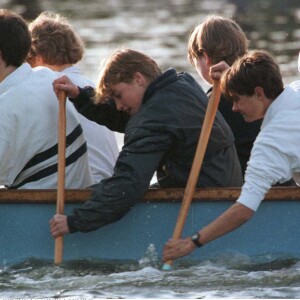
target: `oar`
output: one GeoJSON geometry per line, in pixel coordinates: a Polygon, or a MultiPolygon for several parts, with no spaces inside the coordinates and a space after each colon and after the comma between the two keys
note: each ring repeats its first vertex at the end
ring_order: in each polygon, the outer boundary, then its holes
{"type": "MultiPolygon", "coordinates": [[[[188,212],[195,190],[196,184],[198,179],[202,164],[211,131],[214,121],[220,99],[221,92],[220,91],[219,81],[214,81],[213,86],[212,92],[207,108],[201,132],[195,154],[192,166],[185,191],[174,232],[173,235],[173,239],[180,239],[182,232],[188,212]]],[[[173,261],[169,260],[163,266],[163,270],[170,270],[173,261]]]]}
{"type": "MultiPolygon", "coordinates": [[[[66,132],[66,96],[65,92],[59,92],[58,96],[59,102],[59,109],[58,132],[58,178],[57,193],[56,214],[64,214],[65,185],[65,166],[66,132]]],[[[63,254],[63,236],[60,236],[55,239],[55,256],[54,260],[55,264],[59,264],[62,262],[63,254]]]]}

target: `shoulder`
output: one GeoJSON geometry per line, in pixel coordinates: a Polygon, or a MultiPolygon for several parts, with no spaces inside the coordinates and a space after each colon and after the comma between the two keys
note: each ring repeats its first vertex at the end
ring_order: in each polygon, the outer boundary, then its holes
{"type": "Polygon", "coordinates": [[[74,66],[72,67],[66,68],[66,69],[60,72],[58,72],[60,76],[62,75],[66,75],[73,83],[80,87],[91,86],[91,87],[95,87],[95,83],[91,80],[85,76],[83,74],[79,68],[74,66]]]}
{"type": "Polygon", "coordinates": [[[32,74],[37,77],[39,76],[43,76],[48,77],[55,79],[58,77],[57,73],[46,67],[40,66],[38,67],[32,68],[32,74]]]}
{"type": "Polygon", "coordinates": [[[300,80],[296,80],[298,81],[293,81],[293,82],[287,85],[288,86],[289,86],[294,89],[300,91],[300,80]]]}

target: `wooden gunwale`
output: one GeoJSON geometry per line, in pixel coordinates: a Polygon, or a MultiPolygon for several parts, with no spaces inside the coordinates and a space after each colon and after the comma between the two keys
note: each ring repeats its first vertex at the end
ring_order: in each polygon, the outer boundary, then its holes
{"type": "MultiPolygon", "coordinates": [[[[0,189],[0,203],[55,203],[57,196],[57,190],[12,190],[0,189]]],[[[210,201],[235,201],[240,194],[241,188],[197,188],[194,193],[193,202],[210,201]]],[[[149,189],[141,201],[142,203],[175,202],[181,202],[184,194],[184,188],[169,188],[167,189],[149,189]]],[[[273,187],[267,194],[264,201],[280,201],[284,200],[293,201],[300,201],[300,188],[296,187],[273,187]]],[[[92,190],[90,189],[65,189],[65,199],[66,203],[81,203],[90,198],[92,190]]]]}

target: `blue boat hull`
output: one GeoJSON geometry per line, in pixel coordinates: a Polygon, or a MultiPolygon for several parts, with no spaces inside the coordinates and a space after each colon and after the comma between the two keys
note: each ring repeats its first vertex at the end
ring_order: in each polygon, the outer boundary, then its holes
{"type": "MultiPolygon", "coordinates": [[[[143,202],[137,205],[125,216],[120,221],[89,233],[76,233],[65,236],[64,241],[64,260],[70,260],[86,258],[92,258],[112,260],[139,260],[143,258],[150,245],[154,245],[158,256],[161,257],[163,245],[172,235],[180,207],[180,202],[156,202],[143,202]]],[[[300,228],[299,224],[300,208],[300,200],[265,201],[251,220],[239,229],[211,243],[196,251],[186,259],[201,260],[220,256],[226,254],[239,254],[251,257],[255,256],[268,255],[275,258],[284,257],[300,257],[300,228]]],[[[49,228],[49,221],[55,212],[55,203],[7,203],[0,203],[0,265],[10,265],[31,258],[52,260],[54,256],[54,241],[50,235],[49,228]]],[[[229,207],[234,201],[199,201],[192,204],[185,225],[183,236],[190,235],[213,220],[229,207]]],[[[65,210],[67,214],[75,207],[81,204],[66,204],[65,210]]]]}

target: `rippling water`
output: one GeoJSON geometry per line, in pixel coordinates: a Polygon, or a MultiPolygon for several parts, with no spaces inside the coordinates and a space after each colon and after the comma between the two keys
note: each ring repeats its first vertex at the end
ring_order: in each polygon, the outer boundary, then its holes
{"type": "MultiPolygon", "coordinates": [[[[87,76],[96,81],[100,62],[116,47],[122,45],[145,52],[157,60],[163,69],[174,66],[179,71],[187,71],[193,74],[200,83],[205,86],[186,59],[188,35],[191,29],[208,15],[213,13],[234,17],[245,31],[250,41],[250,48],[267,49],[273,53],[280,65],[286,83],[298,78],[297,63],[300,46],[300,0],[150,0],[90,0],[86,2],[81,0],[0,0],[1,7],[7,7],[19,12],[25,11],[24,3],[29,5],[27,10],[33,14],[42,10],[53,10],[67,16],[86,43],[85,57],[80,64],[87,76]]],[[[80,298],[90,299],[95,298],[278,298],[300,298],[300,261],[295,259],[273,260],[268,257],[252,259],[243,256],[221,257],[215,260],[199,262],[195,265],[179,262],[171,272],[161,272],[161,262],[157,260],[155,250],[150,247],[150,251],[139,262],[109,262],[90,260],[66,262],[59,267],[48,261],[34,260],[25,261],[20,264],[0,269],[0,298],[63,298],[67,299],[80,298]]],[[[249,247],[255,247],[249,241],[249,247]]]]}
{"type": "Polygon", "coordinates": [[[119,299],[126,298],[252,298],[300,298],[300,260],[291,259],[272,261],[265,263],[260,263],[245,257],[234,256],[236,257],[220,257],[216,260],[199,262],[195,265],[179,263],[170,271],[162,271],[158,263],[128,262],[111,262],[82,260],[64,263],[59,267],[48,261],[34,260],[29,260],[14,266],[0,270],[0,298],[31,298],[35,297],[44,298],[84,299],[101,298],[119,299]]]}

